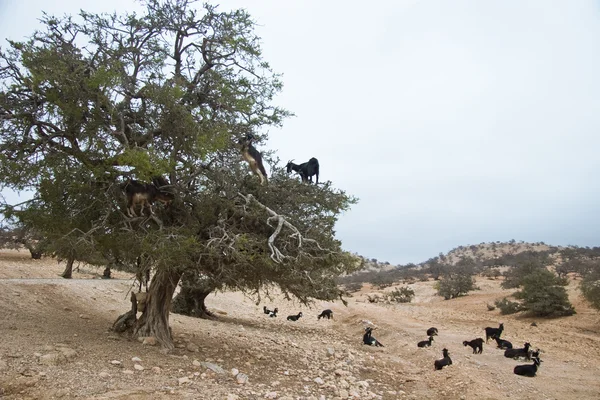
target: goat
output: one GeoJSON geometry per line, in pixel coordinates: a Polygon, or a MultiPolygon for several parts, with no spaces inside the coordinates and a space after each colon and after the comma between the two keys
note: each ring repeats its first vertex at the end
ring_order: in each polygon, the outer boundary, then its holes
{"type": "Polygon", "coordinates": [[[260,152],[252,145],[251,141],[254,140],[254,135],[248,134],[244,139],[240,139],[238,142],[241,146],[241,151],[243,158],[249,165],[252,172],[260,178],[261,186],[267,181],[267,174],[263,164],[262,156],[260,152]]]}
{"type": "Polygon", "coordinates": [[[427,336],[431,336],[438,335],[438,329],[434,327],[432,327],[428,329],[426,333],[427,333],[427,336]]]}
{"type": "Polygon", "coordinates": [[[278,312],[278,308],[274,308],[274,310],[270,312],[269,317],[276,317],[278,312]]]}
{"type": "Polygon", "coordinates": [[[511,342],[501,339],[498,337],[494,336],[493,338],[497,343],[497,348],[504,349],[512,349],[513,347],[511,342]]]}
{"type": "Polygon", "coordinates": [[[366,332],[363,337],[363,342],[365,345],[369,345],[379,347],[384,347],[377,339],[372,336],[372,332],[373,328],[369,327],[368,326],[365,330],[366,332]]]}
{"type": "Polygon", "coordinates": [[[531,365],[518,365],[514,367],[514,374],[520,375],[522,376],[535,377],[536,375],[537,369],[538,369],[542,360],[536,357],[537,358],[533,358],[534,363],[531,365]]]}
{"type": "Polygon", "coordinates": [[[121,186],[125,192],[127,199],[127,212],[128,216],[133,217],[137,216],[135,212],[135,208],[139,203],[141,206],[141,215],[143,215],[145,205],[150,209],[151,214],[153,214],[153,203],[158,200],[167,206],[174,198],[174,195],[161,188],[169,184],[163,177],[154,177],[152,183],[146,183],[135,180],[129,180],[121,186]]]}
{"type": "Polygon", "coordinates": [[[325,309],[327,310],[323,310],[319,316],[318,314],[318,319],[319,321],[321,317],[322,318],[333,319],[333,311],[329,309],[325,309]]]}
{"type": "Polygon", "coordinates": [[[502,333],[504,328],[503,323],[501,323],[498,328],[487,327],[485,328],[486,336],[486,343],[488,343],[488,339],[494,336],[500,337],[502,333]]]}
{"type": "Polygon", "coordinates": [[[319,163],[316,158],[312,157],[308,162],[303,163],[299,165],[292,162],[294,160],[290,160],[286,165],[287,174],[288,172],[289,174],[292,170],[296,172],[301,176],[302,182],[308,182],[312,183],[312,176],[316,174],[316,180],[315,184],[318,184],[319,170],[319,163]]]}
{"type": "Polygon", "coordinates": [[[466,346],[470,346],[473,350],[473,354],[481,354],[483,349],[483,340],[482,338],[478,338],[470,341],[463,341],[463,344],[466,348],[466,346]]]}
{"type": "Polygon", "coordinates": [[[268,314],[267,315],[271,313],[273,311],[269,310],[266,306],[263,306],[263,310],[264,314],[268,314]]]}
{"type": "Polygon", "coordinates": [[[520,357],[523,357],[529,359],[530,357],[529,348],[530,350],[530,343],[526,342],[528,343],[525,343],[523,348],[519,348],[515,349],[514,348],[508,349],[505,351],[504,356],[508,358],[512,358],[516,359],[520,357]]]}
{"type": "Polygon", "coordinates": [[[300,313],[296,315],[289,315],[287,318],[287,320],[293,321],[297,321],[299,318],[303,316],[302,312],[298,312],[300,313]]]}
{"type": "Polygon", "coordinates": [[[451,365],[452,361],[446,348],[444,348],[443,351],[443,358],[438,360],[435,360],[434,364],[435,370],[440,370],[445,366],[451,365]]]}
{"type": "Polygon", "coordinates": [[[421,341],[417,344],[419,348],[422,348],[431,346],[433,339],[434,341],[433,336],[429,336],[429,339],[427,340],[421,341]]]}

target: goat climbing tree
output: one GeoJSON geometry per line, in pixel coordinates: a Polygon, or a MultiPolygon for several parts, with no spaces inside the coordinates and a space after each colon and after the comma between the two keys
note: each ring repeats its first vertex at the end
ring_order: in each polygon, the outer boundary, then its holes
{"type": "Polygon", "coordinates": [[[10,41],[0,52],[0,186],[15,190],[32,190],[34,199],[18,205],[2,203],[1,210],[10,223],[40,232],[45,241],[44,251],[63,258],[135,272],[141,254],[154,271],[145,310],[132,329],[139,335],[156,337],[167,348],[173,347],[168,321],[172,297],[182,279],[190,284],[199,281],[206,290],[238,289],[255,296],[258,300],[274,286],[302,301],[340,297],[333,278],[356,267],[352,258],[342,251],[333,229],[338,216],[357,200],[328,183],[306,186],[287,176],[271,154],[263,154],[272,163],[269,184],[262,187],[241,160],[238,139],[251,132],[259,143],[266,143],[265,128],[281,126],[289,112],[272,104],[274,96],[283,88],[279,77],[263,59],[254,22],[246,10],[220,11],[216,6],[185,0],[145,0],[142,14],[105,15],[82,11],[77,17],[42,16],[42,28],[25,41],[10,41]],[[155,213],[131,218],[126,215],[122,185],[128,178],[149,181],[156,175],[167,177],[175,197],[169,207],[155,206],[155,213]]]}

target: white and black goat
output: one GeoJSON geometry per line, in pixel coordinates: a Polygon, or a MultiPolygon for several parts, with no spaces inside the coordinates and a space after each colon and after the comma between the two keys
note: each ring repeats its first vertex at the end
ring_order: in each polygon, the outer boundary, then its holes
{"type": "Polygon", "coordinates": [[[263,164],[262,156],[260,152],[252,145],[252,140],[254,140],[254,136],[252,134],[248,134],[246,137],[238,140],[238,143],[241,147],[241,151],[243,158],[249,165],[252,172],[260,178],[261,185],[267,182],[267,174],[263,164]]]}
{"type": "Polygon", "coordinates": [[[266,306],[263,306],[263,310],[264,314],[270,315],[269,314],[273,311],[269,310],[266,306]]]}
{"type": "Polygon", "coordinates": [[[485,329],[486,335],[486,343],[488,343],[488,339],[494,337],[494,336],[500,338],[501,335],[504,329],[503,323],[500,323],[499,328],[486,327],[485,329]]]}
{"type": "Polygon", "coordinates": [[[303,316],[302,312],[300,312],[296,315],[289,315],[287,318],[287,320],[292,321],[296,321],[301,317],[303,316]]]}
{"type": "Polygon", "coordinates": [[[308,182],[312,183],[312,176],[316,176],[316,184],[318,184],[319,172],[319,163],[316,158],[312,157],[309,161],[298,165],[292,162],[294,160],[290,160],[286,165],[287,173],[291,173],[292,170],[296,172],[301,176],[302,182],[308,182]]]}
{"type": "Polygon", "coordinates": [[[279,308],[274,308],[274,310],[269,313],[269,317],[277,317],[278,309],[279,308]]]}
{"type": "Polygon", "coordinates": [[[368,345],[380,347],[384,347],[382,343],[379,342],[376,338],[372,336],[372,332],[373,328],[369,327],[368,326],[365,330],[366,332],[363,337],[363,344],[368,345]]]}
{"type": "Polygon", "coordinates": [[[433,336],[438,335],[438,329],[434,327],[432,327],[428,329],[426,333],[427,333],[427,336],[433,336]]]}
{"type": "Polygon", "coordinates": [[[514,374],[530,377],[535,377],[538,369],[542,360],[536,357],[537,358],[533,358],[534,363],[531,365],[518,365],[514,367],[514,374]]]}
{"type": "Polygon", "coordinates": [[[174,195],[164,189],[164,186],[168,186],[169,184],[163,177],[155,177],[150,184],[135,180],[129,180],[120,186],[125,192],[127,199],[127,216],[134,217],[138,215],[134,212],[137,205],[141,205],[141,215],[144,215],[144,207],[147,206],[153,215],[153,203],[158,200],[167,206],[174,198],[174,195]]]}
{"type": "Polygon", "coordinates": [[[447,349],[445,347],[443,350],[443,358],[438,360],[435,360],[434,364],[435,370],[440,370],[445,366],[451,365],[452,361],[450,357],[449,358],[449,353],[447,349]]]}
{"type": "Polygon", "coordinates": [[[322,318],[333,319],[333,311],[329,309],[325,309],[327,310],[323,310],[319,316],[318,314],[318,320],[320,320],[322,318]]]}
{"type": "Polygon", "coordinates": [[[422,341],[418,342],[417,346],[420,348],[428,347],[431,346],[434,339],[433,340],[433,336],[429,336],[429,339],[427,340],[422,341]]]}
{"type": "Polygon", "coordinates": [[[482,338],[478,338],[470,341],[463,341],[463,344],[466,348],[466,346],[470,346],[473,350],[473,354],[481,354],[483,349],[483,342],[484,342],[482,338]]]}

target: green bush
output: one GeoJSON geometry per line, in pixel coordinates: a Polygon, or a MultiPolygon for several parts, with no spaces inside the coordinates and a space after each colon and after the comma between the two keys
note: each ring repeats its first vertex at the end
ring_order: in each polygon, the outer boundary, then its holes
{"type": "Polygon", "coordinates": [[[586,300],[591,303],[592,307],[600,310],[600,271],[596,271],[584,276],[580,288],[586,300]]]}
{"type": "Polygon", "coordinates": [[[470,291],[475,289],[474,281],[471,275],[467,274],[453,274],[445,276],[439,283],[438,288],[438,295],[442,296],[446,300],[458,297],[466,294],[470,291]]]}
{"type": "Polygon", "coordinates": [[[394,290],[388,294],[390,301],[401,303],[409,303],[414,299],[415,295],[414,291],[408,287],[402,287],[394,290]]]}
{"type": "Polygon", "coordinates": [[[523,289],[519,292],[519,296],[523,301],[523,307],[530,312],[533,316],[547,317],[566,316],[575,314],[575,310],[569,301],[567,293],[564,287],[568,281],[559,278],[553,273],[545,269],[539,269],[526,276],[523,280],[523,289]]]}
{"type": "Polygon", "coordinates": [[[524,310],[522,305],[520,303],[511,301],[509,300],[505,297],[504,299],[498,300],[495,301],[495,306],[499,308],[502,315],[514,314],[516,313],[524,310]]]}

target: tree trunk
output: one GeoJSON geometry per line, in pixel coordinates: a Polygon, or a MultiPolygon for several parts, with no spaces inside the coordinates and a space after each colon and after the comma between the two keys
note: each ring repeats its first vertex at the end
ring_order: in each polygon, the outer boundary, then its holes
{"type": "Polygon", "coordinates": [[[173,294],[181,277],[181,272],[159,270],[153,277],[147,297],[145,305],[145,309],[138,322],[134,332],[138,337],[154,336],[162,346],[170,350],[174,348],[169,325],[169,315],[173,294]]]}
{"type": "Polygon", "coordinates": [[[64,271],[61,276],[66,279],[71,279],[72,277],[72,269],[74,262],[74,257],[69,257],[64,271]]]}
{"type": "Polygon", "coordinates": [[[107,266],[103,272],[102,279],[111,279],[111,267],[109,266],[107,266]]]}
{"type": "Polygon", "coordinates": [[[217,319],[217,317],[206,308],[205,301],[206,297],[212,292],[212,289],[197,289],[184,286],[179,293],[173,300],[172,312],[204,319],[217,319]]]}

